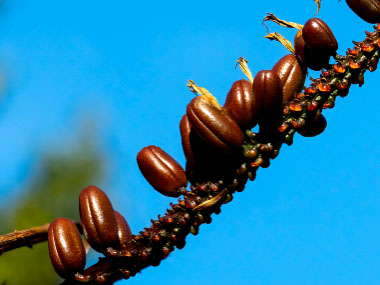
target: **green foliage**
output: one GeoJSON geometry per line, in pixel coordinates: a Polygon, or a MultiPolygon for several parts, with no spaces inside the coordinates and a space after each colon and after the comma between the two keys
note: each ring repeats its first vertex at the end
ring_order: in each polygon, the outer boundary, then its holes
{"type": "MultiPolygon", "coordinates": [[[[16,229],[19,230],[41,225],[51,222],[55,218],[61,216],[76,220],[79,218],[78,207],[78,197],[81,190],[90,184],[97,184],[105,177],[105,159],[88,138],[79,142],[75,148],[65,152],[49,151],[44,153],[37,163],[38,169],[37,174],[32,177],[19,192],[18,197],[15,201],[2,206],[0,230],[2,234],[10,232],[16,229]]],[[[46,242],[34,246],[30,249],[25,247],[5,253],[0,259],[0,284],[57,284],[59,279],[51,265],[46,242]]],[[[33,169],[37,165],[31,165],[33,169]]]]}

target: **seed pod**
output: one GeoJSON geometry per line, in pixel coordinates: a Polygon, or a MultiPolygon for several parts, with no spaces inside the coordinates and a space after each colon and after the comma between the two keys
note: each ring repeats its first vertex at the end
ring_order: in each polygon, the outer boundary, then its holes
{"type": "Polygon", "coordinates": [[[271,70],[277,73],[282,83],[283,89],[283,104],[284,104],[291,100],[295,95],[301,91],[304,85],[305,80],[306,76],[306,69],[303,65],[297,58],[294,54],[288,54],[280,59],[274,66],[271,70]]]}
{"type": "Polygon", "coordinates": [[[305,126],[298,130],[298,133],[305,137],[313,137],[318,135],[322,133],[325,129],[327,125],[327,122],[324,116],[321,114],[316,120],[312,122],[308,122],[305,126]]]}
{"type": "Polygon", "coordinates": [[[329,60],[331,55],[328,53],[312,50],[307,46],[306,45],[304,40],[302,36],[302,30],[299,30],[296,35],[294,40],[294,44],[295,52],[297,56],[300,60],[302,62],[309,68],[316,71],[321,70],[321,69],[329,64],[329,60]]]}
{"type": "Polygon", "coordinates": [[[260,107],[261,111],[258,118],[258,122],[260,126],[260,131],[271,132],[278,127],[281,121],[282,117],[282,113],[283,89],[281,81],[277,73],[271,70],[262,70],[255,76],[253,85],[254,93],[258,95],[262,102],[260,107]]]}
{"type": "Polygon", "coordinates": [[[132,233],[130,228],[125,218],[117,211],[115,211],[115,216],[117,221],[118,229],[118,233],[119,241],[122,248],[124,244],[132,240],[132,233]]]}
{"type": "Polygon", "coordinates": [[[242,79],[234,82],[228,94],[227,93],[226,101],[223,108],[227,111],[231,118],[235,120],[240,127],[244,130],[253,128],[257,123],[257,105],[258,105],[255,94],[254,95],[252,85],[249,81],[242,79]]]}
{"type": "Polygon", "coordinates": [[[316,18],[313,18],[306,22],[303,28],[298,31],[294,39],[294,44],[295,52],[298,58],[309,68],[316,71],[320,70],[328,65],[331,54],[332,55],[336,52],[338,45],[334,35],[329,28],[326,23],[321,20],[316,18]]]}
{"type": "Polygon", "coordinates": [[[225,177],[225,172],[229,172],[230,168],[235,166],[236,155],[220,155],[220,152],[204,142],[192,127],[187,115],[185,114],[182,118],[180,124],[180,130],[183,150],[186,158],[186,174],[189,181],[195,181],[199,182],[201,181],[218,180],[221,176],[225,177]],[[212,163],[213,167],[209,167],[212,163]]]}
{"type": "Polygon", "coordinates": [[[96,186],[91,185],[83,189],[79,197],[79,205],[80,217],[86,239],[92,248],[99,252],[103,252],[108,247],[112,247],[117,248],[119,244],[118,229],[116,217],[111,203],[106,194],[96,186]]]}
{"type": "Polygon", "coordinates": [[[137,160],[140,170],[145,178],[152,186],[152,187],[165,196],[174,197],[179,197],[180,193],[176,190],[181,187],[185,187],[187,184],[187,180],[186,175],[182,167],[178,163],[177,161],[159,147],[150,145],[152,146],[145,147],[138,153],[137,160]]]}
{"type": "Polygon", "coordinates": [[[66,218],[56,218],[50,225],[48,231],[48,244],[49,252],[53,267],[59,276],[65,279],[72,278],[75,273],[83,271],[86,261],[86,254],[80,234],[75,224],[70,220],[66,218]]]}
{"type": "Polygon", "coordinates": [[[202,96],[197,96],[187,105],[187,116],[192,126],[197,133],[206,143],[212,147],[214,147],[220,151],[226,153],[231,153],[242,147],[244,140],[244,135],[239,126],[227,113],[220,105],[219,108],[212,104],[202,96]]]}
{"type": "Polygon", "coordinates": [[[333,55],[338,48],[338,44],[334,35],[329,27],[325,22],[318,18],[310,18],[305,24],[302,30],[302,35],[304,39],[306,44],[310,49],[315,50],[322,50],[333,55]]]}
{"type": "Polygon", "coordinates": [[[354,12],[361,18],[365,21],[369,23],[379,23],[380,21],[380,4],[379,0],[346,0],[347,5],[350,7],[353,12],[354,12]]]}
{"type": "Polygon", "coordinates": [[[186,114],[182,117],[182,118],[180,122],[180,129],[182,146],[183,150],[187,163],[190,167],[195,165],[195,158],[193,149],[197,147],[198,144],[200,144],[200,139],[194,131],[192,131],[191,125],[186,114]],[[195,138],[198,137],[199,139],[195,138]]]}

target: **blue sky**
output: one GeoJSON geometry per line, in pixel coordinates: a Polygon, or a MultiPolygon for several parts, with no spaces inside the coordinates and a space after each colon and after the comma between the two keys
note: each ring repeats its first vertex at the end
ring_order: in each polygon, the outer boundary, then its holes
{"type": "MultiPolygon", "coordinates": [[[[137,153],[142,147],[152,144],[160,146],[184,165],[179,132],[179,121],[193,95],[186,87],[186,82],[191,78],[199,85],[207,88],[222,102],[233,82],[245,76],[234,65],[240,55],[248,59],[253,74],[262,69],[270,69],[287,51],[280,44],[263,39],[267,30],[260,24],[266,12],[271,12],[284,19],[302,24],[315,15],[316,7],[312,0],[280,1],[143,1],[61,1],[15,0],[4,2],[0,20],[0,65],[6,79],[5,92],[0,113],[0,195],[10,195],[9,190],[16,188],[24,180],[25,170],[36,151],[48,143],[62,144],[59,138],[76,132],[82,117],[94,121],[100,128],[100,141],[110,158],[110,177],[107,183],[99,186],[111,194],[115,207],[124,214],[135,232],[148,225],[150,219],[163,212],[171,200],[153,191],[139,172],[135,159],[137,153]]],[[[209,284],[379,284],[380,230],[380,151],[378,145],[380,119],[376,108],[380,103],[377,86],[379,73],[366,74],[364,87],[353,86],[348,97],[337,100],[336,108],[324,112],[328,122],[327,131],[315,138],[304,138],[297,135],[293,147],[284,146],[270,168],[259,170],[256,181],[249,183],[245,191],[234,196],[233,202],[225,206],[212,224],[202,226],[197,237],[189,237],[187,246],[181,251],[176,250],[157,268],[148,268],[127,284],[193,284],[200,281],[209,284]]],[[[339,54],[352,45],[352,41],[364,39],[364,31],[373,29],[353,14],[343,1],[324,1],[319,16],[329,24],[339,43],[339,54]]],[[[295,32],[269,23],[271,32],[277,31],[292,40],[295,32]]],[[[317,77],[319,72],[312,72],[310,76],[317,77]]]]}

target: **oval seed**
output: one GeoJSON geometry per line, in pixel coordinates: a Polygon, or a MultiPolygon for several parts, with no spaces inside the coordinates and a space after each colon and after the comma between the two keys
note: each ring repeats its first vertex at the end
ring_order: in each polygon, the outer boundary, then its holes
{"type": "Polygon", "coordinates": [[[106,194],[102,190],[95,186],[91,185],[83,189],[79,197],[79,207],[80,217],[86,239],[92,248],[99,252],[103,251],[108,247],[118,247],[119,243],[117,221],[112,205],[106,194]]]}
{"type": "Polygon", "coordinates": [[[192,126],[199,136],[209,145],[216,148],[221,151],[227,153],[233,152],[242,147],[244,140],[244,135],[239,126],[227,113],[224,109],[217,108],[206,100],[201,96],[197,96],[187,105],[187,116],[192,126]]]}
{"type": "Polygon", "coordinates": [[[216,150],[212,147],[203,141],[193,128],[186,114],[182,118],[180,124],[180,130],[183,150],[186,158],[186,173],[189,181],[207,181],[222,177],[226,171],[227,173],[235,164],[235,155],[220,155],[220,151],[216,150]]]}
{"type": "Polygon", "coordinates": [[[121,247],[132,240],[132,233],[130,228],[125,218],[117,211],[115,211],[116,221],[117,219],[118,230],[118,234],[119,240],[121,247]]]}
{"type": "Polygon", "coordinates": [[[305,137],[313,137],[318,135],[322,133],[325,129],[327,125],[327,122],[324,116],[322,114],[313,122],[309,122],[303,127],[302,128],[297,130],[299,134],[300,134],[305,137]]]}
{"type": "Polygon", "coordinates": [[[48,231],[48,244],[49,252],[53,267],[58,275],[63,278],[66,279],[73,277],[75,273],[83,271],[86,261],[86,255],[83,243],[79,232],[75,224],[70,220],[66,218],[56,218],[50,225],[48,231]]]}
{"type": "Polygon", "coordinates": [[[254,89],[254,93],[258,95],[262,100],[260,110],[260,114],[258,118],[258,122],[260,126],[260,131],[269,132],[276,130],[281,121],[282,117],[282,112],[283,90],[281,81],[277,73],[271,70],[263,70],[258,72],[254,79],[253,87],[254,89]]]}
{"type": "Polygon", "coordinates": [[[295,52],[297,56],[300,60],[303,63],[309,68],[316,71],[320,70],[328,65],[331,56],[331,52],[323,50],[315,49],[314,50],[307,46],[304,39],[302,35],[302,30],[299,30],[296,35],[294,39],[294,44],[295,52]]]}
{"type": "Polygon", "coordinates": [[[375,24],[380,22],[380,1],[378,0],[346,0],[347,5],[351,8],[352,11],[365,21],[369,23],[375,24]]]}
{"type": "Polygon", "coordinates": [[[177,161],[159,147],[151,145],[152,146],[145,147],[138,153],[137,160],[140,170],[145,178],[152,186],[156,190],[165,196],[174,197],[179,197],[180,193],[176,190],[181,187],[185,187],[187,184],[187,180],[186,175],[182,167],[178,163],[177,161]]]}
{"type": "Polygon", "coordinates": [[[242,79],[233,83],[231,88],[227,95],[226,100],[223,108],[227,111],[231,118],[235,120],[242,129],[250,129],[254,127],[257,123],[257,105],[256,98],[253,92],[252,84],[246,80],[242,79]]]}
{"type": "Polygon", "coordinates": [[[328,25],[322,20],[318,18],[310,18],[305,24],[302,30],[302,35],[304,39],[306,44],[310,49],[315,50],[322,50],[328,53],[334,54],[338,48],[338,44],[336,39],[334,35],[328,25]]]}
{"type": "Polygon", "coordinates": [[[274,66],[274,67],[271,69],[277,73],[282,83],[283,91],[283,104],[284,104],[291,100],[295,95],[301,91],[304,85],[305,80],[306,76],[306,70],[301,62],[297,58],[294,54],[288,54],[280,59],[274,66]]]}

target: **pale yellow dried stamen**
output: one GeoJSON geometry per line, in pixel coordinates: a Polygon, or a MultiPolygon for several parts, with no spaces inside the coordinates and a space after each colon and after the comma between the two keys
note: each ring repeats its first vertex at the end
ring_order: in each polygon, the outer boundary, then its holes
{"type": "Polygon", "coordinates": [[[198,95],[203,96],[204,99],[208,101],[208,103],[212,105],[218,109],[222,110],[223,109],[220,105],[217,100],[206,88],[200,87],[195,84],[193,80],[189,80],[187,86],[194,94],[198,95]]]}
{"type": "MultiPolygon", "coordinates": [[[[287,21],[277,18],[274,14],[270,13],[267,13],[267,16],[263,18],[263,23],[265,26],[264,22],[269,21],[271,21],[277,23],[278,25],[290,28],[302,29],[303,27],[303,25],[293,22],[287,21]]],[[[313,1],[317,1],[319,0],[315,0],[313,1]]]]}
{"type": "Polygon", "coordinates": [[[316,2],[317,6],[317,11],[316,16],[318,14],[321,6],[321,0],[314,0],[312,1],[316,2]]]}
{"type": "Polygon", "coordinates": [[[264,37],[271,40],[275,40],[279,42],[288,50],[293,54],[295,54],[295,50],[292,44],[284,37],[280,34],[276,32],[272,33],[271,33],[264,37]]]}
{"type": "Polygon", "coordinates": [[[191,210],[196,211],[201,211],[211,207],[221,200],[225,195],[227,192],[227,190],[225,188],[224,190],[214,197],[198,205],[191,210]]]}
{"type": "Polygon", "coordinates": [[[253,83],[253,77],[251,72],[247,64],[248,62],[245,58],[241,57],[237,60],[237,64],[238,63],[240,68],[245,75],[246,75],[249,80],[250,83],[253,83]]]}

